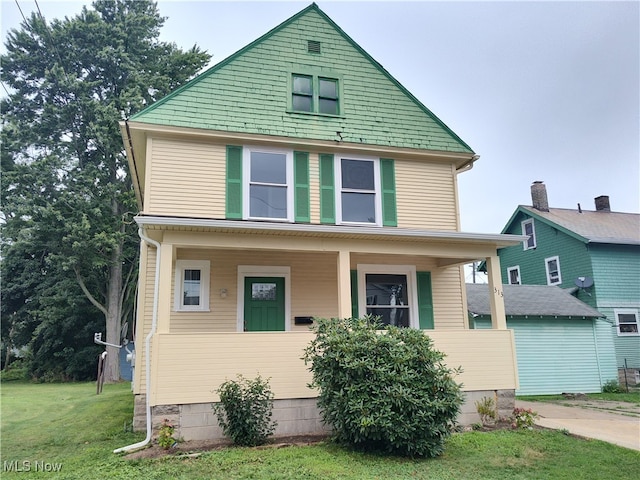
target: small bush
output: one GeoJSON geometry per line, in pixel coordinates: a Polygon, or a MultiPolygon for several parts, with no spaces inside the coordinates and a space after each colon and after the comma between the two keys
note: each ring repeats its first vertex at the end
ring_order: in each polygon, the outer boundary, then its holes
{"type": "Polygon", "coordinates": [[[453,375],[459,371],[450,369],[443,364],[444,355],[433,348],[431,339],[421,330],[378,325],[372,318],[358,319],[319,319],[314,327],[316,337],[305,350],[304,359],[313,374],[313,386],[321,390],[318,402],[325,423],[331,426],[336,441],[361,450],[384,452],[409,456],[432,457],[440,455],[444,450],[444,440],[454,431],[456,418],[463,400],[460,385],[453,381],[453,375]]]}
{"type": "Polygon", "coordinates": [[[514,408],[511,419],[513,428],[522,429],[532,429],[535,422],[535,420],[538,416],[537,412],[533,411],[532,409],[514,408]]]}
{"type": "Polygon", "coordinates": [[[21,360],[18,360],[5,367],[5,369],[0,372],[0,380],[4,382],[9,381],[19,381],[28,379],[28,369],[21,360]]]}
{"type": "Polygon", "coordinates": [[[602,387],[602,393],[622,393],[622,389],[619,384],[616,380],[608,380],[602,387]]]}
{"type": "Polygon", "coordinates": [[[481,419],[482,425],[486,425],[494,423],[498,418],[498,414],[496,409],[496,405],[494,399],[489,397],[484,397],[480,400],[475,402],[476,409],[481,419]]]}
{"type": "Polygon", "coordinates": [[[220,398],[220,403],[214,404],[213,409],[218,418],[218,422],[226,436],[230,437],[234,444],[244,446],[254,446],[264,444],[267,438],[275,431],[276,423],[271,421],[273,406],[273,394],[269,385],[268,380],[264,380],[259,376],[253,380],[245,379],[242,375],[238,375],[236,381],[230,380],[226,381],[216,390],[220,398]]]}
{"type": "Polygon", "coordinates": [[[160,427],[157,442],[160,447],[166,450],[174,446],[177,442],[173,435],[175,428],[169,421],[170,420],[165,419],[162,426],[160,427]]]}

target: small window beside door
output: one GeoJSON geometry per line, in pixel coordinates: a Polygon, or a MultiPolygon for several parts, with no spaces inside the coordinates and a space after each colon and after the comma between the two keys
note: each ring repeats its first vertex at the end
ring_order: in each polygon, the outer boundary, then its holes
{"type": "Polygon", "coordinates": [[[174,307],[176,311],[209,311],[209,290],[210,268],[210,262],[206,260],[176,260],[175,278],[174,307]]]}

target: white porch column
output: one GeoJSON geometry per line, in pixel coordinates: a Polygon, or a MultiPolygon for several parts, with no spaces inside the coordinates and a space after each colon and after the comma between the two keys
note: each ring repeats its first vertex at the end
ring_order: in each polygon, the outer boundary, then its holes
{"type": "Polygon", "coordinates": [[[174,259],[176,251],[173,244],[167,243],[161,243],[160,254],[161,255],[160,262],[159,290],[158,295],[157,330],[158,333],[168,333],[170,325],[171,305],[172,294],[171,289],[173,274],[173,269],[174,259]]]}
{"type": "Polygon", "coordinates": [[[337,264],[338,314],[338,318],[349,318],[352,316],[351,301],[351,289],[350,266],[350,252],[345,250],[339,250],[337,257],[337,264]]]}
{"type": "Polygon", "coordinates": [[[489,286],[490,306],[491,310],[492,328],[495,329],[506,330],[506,317],[504,303],[504,297],[501,277],[499,257],[496,254],[495,256],[487,257],[486,262],[489,286]]]}

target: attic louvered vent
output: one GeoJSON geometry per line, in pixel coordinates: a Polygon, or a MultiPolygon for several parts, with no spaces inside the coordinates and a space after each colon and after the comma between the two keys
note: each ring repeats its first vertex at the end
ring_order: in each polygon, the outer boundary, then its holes
{"type": "Polygon", "coordinates": [[[308,41],[308,51],[309,53],[313,53],[320,54],[321,52],[321,45],[319,41],[309,40],[308,41]]]}

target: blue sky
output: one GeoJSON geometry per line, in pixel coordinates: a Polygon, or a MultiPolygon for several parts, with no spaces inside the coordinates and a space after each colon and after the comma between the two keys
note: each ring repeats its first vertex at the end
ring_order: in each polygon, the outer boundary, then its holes
{"type": "MultiPolygon", "coordinates": [[[[600,2],[373,2],[317,1],[321,9],[481,156],[472,170],[459,176],[460,213],[463,231],[493,233],[500,232],[518,204],[530,204],[530,185],[535,179],[546,183],[550,207],[594,209],[593,198],[609,194],[612,210],[640,213],[640,2],[600,2]]],[[[158,1],[160,13],[168,18],[160,37],[185,49],[196,43],[213,55],[213,63],[219,62],[307,6],[311,2],[158,1]]],[[[26,16],[36,8],[34,0],[0,0],[3,44],[8,29],[18,27],[21,20],[18,4],[26,16]]],[[[87,1],[62,2],[39,0],[40,7],[47,20],[75,15],[87,1]]]]}

